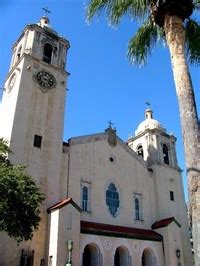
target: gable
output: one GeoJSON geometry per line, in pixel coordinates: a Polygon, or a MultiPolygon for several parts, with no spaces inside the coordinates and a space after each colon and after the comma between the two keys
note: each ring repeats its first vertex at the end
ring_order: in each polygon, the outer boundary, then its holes
{"type": "MultiPolygon", "coordinates": [[[[71,147],[79,145],[87,145],[92,144],[93,148],[97,143],[97,147],[99,142],[106,144],[108,147],[112,148],[109,150],[112,150],[113,148],[113,152],[117,149],[115,149],[118,145],[119,146],[127,153],[144,167],[147,168],[147,163],[134,151],[119,137],[117,135],[113,136],[113,140],[112,141],[112,137],[109,136],[109,132],[105,131],[107,132],[82,136],[78,137],[74,137],[70,139],[69,138],[68,146],[71,147]]],[[[66,142],[65,145],[66,147],[66,142]]]]}
{"type": "Polygon", "coordinates": [[[170,218],[163,219],[155,222],[152,226],[152,229],[157,229],[161,228],[166,227],[172,223],[173,221],[178,227],[182,227],[181,226],[178,222],[174,217],[170,217],[170,218]]]}
{"type": "Polygon", "coordinates": [[[49,208],[47,210],[48,213],[50,213],[55,210],[63,208],[65,206],[70,204],[71,205],[80,212],[81,212],[81,208],[78,206],[79,205],[75,203],[72,198],[67,198],[55,204],[49,208]]]}

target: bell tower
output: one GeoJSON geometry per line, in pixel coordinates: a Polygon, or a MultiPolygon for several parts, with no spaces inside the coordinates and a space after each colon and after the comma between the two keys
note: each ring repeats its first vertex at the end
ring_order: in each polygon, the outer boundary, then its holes
{"type": "Polygon", "coordinates": [[[134,137],[129,138],[128,143],[129,147],[132,149],[141,157],[147,162],[147,166],[152,179],[154,180],[154,193],[157,198],[157,218],[160,219],[174,216],[181,221],[183,216],[180,212],[186,208],[182,205],[184,201],[184,196],[182,182],[181,171],[178,165],[177,161],[175,145],[176,139],[172,134],[168,134],[166,129],[156,120],[153,117],[153,112],[149,107],[145,111],[145,119],[139,125],[136,131],[134,137]]]}
{"type": "Polygon", "coordinates": [[[170,166],[174,168],[178,168],[176,154],[175,146],[176,138],[172,134],[168,134],[166,130],[158,121],[153,118],[153,112],[149,107],[145,111],[145,120],[140,123],[135,133],[134,137],[129,138],[128,144],[139,156],[143,157],[144,160],[148,162],[149,167],[154,164],[158,164],[163,165],[170,166]]]}
{"type": "Polygon", "coordinates": [[[9,71],[5,83],[0,112],[0,126],[1,124],[0,136],[7,140],[13,153],[9,159],[14,163],[21,163],[27,166],[27,170],[41,188],[45,195],[45,200],[43,205],[42,218],[39,230],[35,234],[32,241],[21,245],[21,249],[13,242],[6,238],[3,242],[4,246],[0,256],[4,262],[3,265],[20,265],[19,262],[22,250],[34,251],[34,265],[43,265],[45,258],[45,253],[47,226],[46,209],[56,203],[60,200],[60,178],[62,159],[63,133],[64,121],[64,113],[68,72],[65,70],[67,52],[70,46],[68,41],[57,33],[50,25],[49,17],[42,17],[37,24],[28,24],[12,47],[12,58],[9,71]],[[13,262],[9,256],[12,251],[12,258],[13,262]]]}
{"type": "Polygon", "coordinates": [[[154,183],[152,194],[155,195],[156,200],[154,204],[156,204],[156,212],[157,220],[160,220],[171,217],[175,217],[176,220],[181,222],[182,238],[182,243],[184,243],[185,254],[187,254],[187,250],[190,250],[189,242],[186,241],[188,234],[188,226],[186,217],[186,208],[183,189],[181,171],[177,161],[175,144],[176,140],[175,136],[167,132],[167,131],[153,116],[153,111],[148,107],[145,111],[145,119],[139,124],[134,137],[129,138],[128,143],[129,147],[132,149],[147,162],[147,166],[150,178],[154,183]]]}
{"type": "Polygon", "coordinates": [[[153,117],[153,112],[149,107],[145,111],[145,119],[139,124],[134,137],[129,138],[128,143],[129,147],[132,149],[147,162],[147,165],[150,179],[152,179],[154,184],[153,191],[150,192],[156,196],[156,212],[157,220],[173,217],[182,223],[182,241],[184,244],[187,251],[191,247],[185,241],[188,235],[188,228],[186,216],[186,208],[184,198],[181,170],[178,165],[175,146],[176,138],[172,134],[168,134],[166,129],[153,117]]]}
{"type": "Polygon", "coordinates": [[[5,89],[2,100],[1,109],[1,136],[9,141],[11,150],[16,155],[12,157],[12,161],[16,163],[22,163],[29,166],[30,173],[45,189],[49,197],[49,205],[59,198],[54,199],[52,188],[57,189],[56,181],[56,177],[59,173],[58,168],[61,160],[63,135],[64,113],[66,90],[66,81],[69,74],[65,71],[66,59],[66,54],[69,47],[69,42],[58,34],[49,24],[49,17],[42,17],[39,23],[27,25],[18,39],[13,46],[13,53],[10,67],[5,84],[5,89]],[[51,179],[49,173],[52,173],[52,180],[46,180],[51,179]],[[44,173],[44,162],[46,174],[44,173]],[[37,172],[34,166],[37,165],[37,172]]]}

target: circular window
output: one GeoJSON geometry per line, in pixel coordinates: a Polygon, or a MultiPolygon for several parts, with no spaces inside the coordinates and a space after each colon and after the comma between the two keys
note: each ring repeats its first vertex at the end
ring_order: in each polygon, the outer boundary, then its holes
{"type": "Polygon", "coordinates": [[[116,162],[116,158],[115,155],[111,154],[110,155],[109,160],[111,163],[115,163],[116,162]]]}
{"type": "Polygon", "coordinates": [[[119,193],[118,193],[116,188],[114,184],[112,183],[110,183],[106,191],[106,203],[110,212],[112,216],[116,216],[117,211],[119,207],[119,193]]]}

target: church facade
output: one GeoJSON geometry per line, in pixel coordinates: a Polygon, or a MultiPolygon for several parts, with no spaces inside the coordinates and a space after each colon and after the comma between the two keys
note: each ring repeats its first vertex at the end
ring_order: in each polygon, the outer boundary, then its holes
{"type": "Polygon", "coordinates": [[[90,135],[71,138],[68,142],[63,142],[64,113],[66,94],[66,85],[69,74],[65,69],[67,52],[70,46],[68,41],[51,28],[47,17],[42,17],[39,23],[27,25],[13,47],[13,54],[9,71],[6,79],[0,112],[1,125],[0,136],[8,140],[13,154],[9,156],[13,163],[22,163],[27,165],[27,171],[35,180],[45,194],[45,200],[41,209],[42,220],[39,229],[34,235],[32,240],[18,245],[4,233],[0,233],[0,266],[45,266],[79,265],[88,266],[140,266],[187,266],[192,265],[191,254],[181,172],[177,162],[175,145],[176,139],[172,134],[168,134],[166,130],[158,121],[153,118],[153,112],[149,107],[145,111],[145,118],[138,127],[134,136],[123,142],[111,125],[103,132],[90,135]]]}

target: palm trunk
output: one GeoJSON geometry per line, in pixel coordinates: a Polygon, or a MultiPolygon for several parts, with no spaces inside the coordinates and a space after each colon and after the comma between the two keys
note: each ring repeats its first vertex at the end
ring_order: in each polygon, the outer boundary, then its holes
{"type": "Polygon", "coordinates": [[[166,36],[167,43],[170,51],[172,67],[173,71],[180,112],[180,116],[182,131],[185,152],[186,168],[187,166],[188,183],[190,206],[190,212],[192,217],[195,260],[196,265],[200,265],[200,163],[198,141],[198,118],[194,94],[192,83],[186,60],[185,51],[185,31],[183,25],[183,21],[179,17],[166,15],[164,21],[164,28],[166,36]]]}

